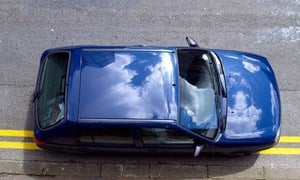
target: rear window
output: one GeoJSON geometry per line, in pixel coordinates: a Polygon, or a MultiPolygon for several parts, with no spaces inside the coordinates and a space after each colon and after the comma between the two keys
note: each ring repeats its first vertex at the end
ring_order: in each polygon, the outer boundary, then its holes
{"type": "Polygon", "coordinates": [[[38,91],[37,108],[38,121],[41,128],[46,128],[52,126],[57,123],[64,119],[65,113],[65,101],[66,81],[68,65],[69,57],[69,53],[65,52],[60,52],[51,54],[46,58],[41,71],[38,91]]]}

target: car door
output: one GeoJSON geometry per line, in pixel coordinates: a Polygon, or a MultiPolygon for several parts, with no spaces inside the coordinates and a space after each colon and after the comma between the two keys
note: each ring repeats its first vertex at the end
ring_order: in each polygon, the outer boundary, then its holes
{"type": "Polygon", "coordinates": [[[175,129],[167,128],[150,128],[146,127],[148,128],[140,128],[139,131],[139,137],[142,142],[142,146],[141,151],[146,152],[194,152],[194,149],[195,145],[194,140],[189,137],[185,134],[175,129]]]}

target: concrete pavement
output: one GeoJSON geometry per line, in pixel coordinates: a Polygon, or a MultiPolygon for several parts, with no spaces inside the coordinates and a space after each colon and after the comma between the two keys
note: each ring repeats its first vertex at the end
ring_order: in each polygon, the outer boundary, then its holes
{"type": "Polygon", "coordinates": [[[113,179],[126,178],[149,179],[147,178],[155,179],[159,178],[176,179],[299,179],[300,175],[299,168],[293,168],[291,167],[283,168],[263,166],[261,167],[233,166],[221,167],[217,165],[163,165],[159,164],[155,165],[151,164],[96,164],[88,163],[90,164],[72,163],[57,163],[35,162],[25,162],[27,167],[28,165],[32,168],[28,170],[23,170],[24,162],[11,161],[9,162],[1,162],[0,173],[3,173],[0,178],[4,178],[33,177],[38,178],[45,177],[68,178],[66,177],[79,178],[94,178],[113,179]],[[29,176],[19,176],[24,174],[29,176]],[[15,174],[13,176],[7,174],[15,174]]]}

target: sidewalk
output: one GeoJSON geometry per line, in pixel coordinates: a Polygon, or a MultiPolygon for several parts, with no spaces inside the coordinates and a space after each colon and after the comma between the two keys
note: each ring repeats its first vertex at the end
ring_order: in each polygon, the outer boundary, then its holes
{"type": "Polygon", "coordinates": [[[68,163],[56,163],[38,162],[34,161],[30,162],[12,161],[7,162],[0,162],[0,179],[75,179],[89,178],[94,179],[98,178],[109,179],[149,179],[147,178],[155,179],[159,178],[168,179],[226,179],[300,179],[300,168],[256,167],[251,167],[235,166],[221,166],[177,165],[173,165],[157,164],[153,165],[149,164],[90,164],[68,163]],[[24,168],[25,166],[31,168],[24,168]]]}

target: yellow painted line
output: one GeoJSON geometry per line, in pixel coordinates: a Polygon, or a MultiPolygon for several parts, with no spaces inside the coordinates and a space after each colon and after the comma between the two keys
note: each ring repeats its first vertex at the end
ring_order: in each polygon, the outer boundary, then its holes
{"type": "MultiPolygon", "coordinates": [[[[17,149],[36,150],[42,150],[33,142],[28,142],[0,141],[0,149],[17,149]]],[[[271,149],[264,150],[259,152],[259,154],[272,155],[300,155],[300,148],[269,148],[271,149]]],[[[33,137],[33,131],[31,130],[24,130],[4,129],[0,129],[0,138],[1,136],[14,137],[33,137]]],[[[300,136],[281,136],[279,142],[280,143],[300,143],[300,136]]]]}
{"type": "Polygon", "coordinates": [[[300,148],[269,148],[271,149],[264,150],[259,152],[259,154],[272,155],[300,155],[300,148]]]}
{"type": "Polygon", "coordinates": [[[280,143],[300,143],[300,136],[281,136],[279,142],[280,143]]]}
{"type": "Polygon", "coordinates": [[[21,137],[33,137],[33,131],[29,130],[14,130],[4,129],[0,129],[0,136],[6,136],[21,137]]]}
{"type": "MultiPolygon", "coordinates": [[[[4,136],[19,137],[33,137],[33,131],[31,130],[21,130],[5,129],[0,129],[0,136],[4,136]]],[[[280,143],[300,143],[300,136],[281,136],[279,142],[280,143]]]]}
{"type": "Polygon", "coordinates": [[[0,149],[18,149],[35,150],[42,150],[33,142],[21,142],[5,141],[0,141],[0,149]]]}

